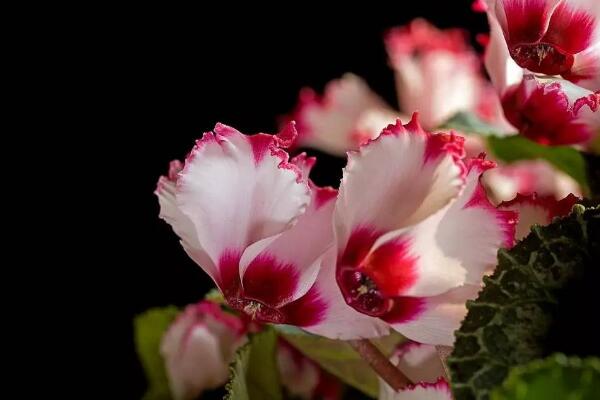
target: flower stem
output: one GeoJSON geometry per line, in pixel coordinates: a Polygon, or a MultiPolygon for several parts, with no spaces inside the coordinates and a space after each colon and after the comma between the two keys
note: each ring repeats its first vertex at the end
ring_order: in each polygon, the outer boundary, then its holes
{"type": "Polygon", "coordinates": [[[386,383],[396,391],[400,390],[412,383],[408,378],[385,357],[378,348],[367,339],[361,339],[359,340],[350,340],[349,343],[354,349],[373,369],[386,383]]]}

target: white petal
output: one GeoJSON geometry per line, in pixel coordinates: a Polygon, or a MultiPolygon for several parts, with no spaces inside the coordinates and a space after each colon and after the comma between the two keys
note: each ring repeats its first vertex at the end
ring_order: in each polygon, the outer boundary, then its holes
{"type": "Polygon", "coordinates": [[[192,221],[199,242],[216,265],[225,254],[234,253],[241,254],[247,246],[260,240],[278,234],[290,228],[305,210],[310,200],[308,184],[298,167],[287,162],[287,154],[277,146],[284,139],[264,134],[246,136],[230,127],[216,125],[214,133],[206,133],[188,157],[184,168],[178,180],[176,197],[178,208],[192,221]]]}

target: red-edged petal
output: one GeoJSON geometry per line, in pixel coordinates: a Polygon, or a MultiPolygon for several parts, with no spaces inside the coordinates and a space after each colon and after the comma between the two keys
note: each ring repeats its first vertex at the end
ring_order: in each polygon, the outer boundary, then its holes
{"type": "Polygon", "coordinates": [[[434,383],[419,383],[415,385],[411,385],[397,392],[392,389],[384,382],[380,378],[380,389],[379,400],[453,400],[453,399],[450,387],[444,378],[440,378],[434,383]]]}
{"type": "Polygon", "coordinates": [[[279,147],[289,144],[294,136],[293,125],[289,126],[276,136],[261,134],[246,136],[232,128],[218,124],[212,132],[207,133],[198,142],[188,157],[178,180],[176,197],[178,208],[193,224],[199,241],[206,252],[215,263],[221,274],[227,274],[227,280],[222,275],[219,280],[222,289],[229,284],[235,275],[235,260],[247,246],[262,239],[279,234],[290,228],[305,210],[310,200],[310,193],[307,180],[297,166],[288,162],[286,152],[279,147]]]}
{"type": "Polygon", "coordinates": [[[422,125],[427,128],[434,128],[459,111],[467,111],[476,109],[479,87],[482,82],[479,73],[479,61],[473,50],[469,48],[464,30],[457,29],[439,30],[422,19],[413,20],[408,26],[392,29],[386,36],[386,44],[391,64],[394,69],[398,96],[402,111],[410,113],[418,111],[422,125]]]}
{"type": "Polygon", "coordinates": [[[422,18],[417,18],[405,26],[390,29],[385,36],[385,42],[387,50],[392,62],[399,58],[416,55],[414,54],[418,52],[439,51],[444,51],[460,53],[469,49],[467,32],[461,29],[454,29],[440,30],[422,18]]]}
{"type": "Polygon", "coordinates": [[[567,81],[561,80],[539,80],[528,74],[520,84],[509,89],[502,98],[502,102],[505,114],[510,123],[519,129],[520,133],[531,139],[543,144],[557,145],[566,144],[586,143],[593,138],[600,124],[600,115],[598,111],[600,103],[600,93],[592,93],[567,81]]]}
{"type": "Polygon", "coordinates": [[[543,196],[538,196],[534,193],[529,195],[523,195],[519,194],[512,200],[501,203],[498,207],[500,209],[517,211],[519,214],[519,222],[517,226],[516,238],[520,240],[529,234],[531,227],[535,224],[544,226],[551,223],[553,218],[568,215],[573,207],[580,199],[574,195],[570,194],[561,200],[557,200],[553,197],[543,196]]]}
{"type": "Polygon", "coordinates": [[[543,197],[548,196],[556,199],[560,199],[571,193],[581,195],[581,189],[575,180],[563,172],[558,170],[546,161],[542,160],[525,160],[505,165],[501,165],[496,168],[490,170],[485,173],[482,181],[490,198],[494,204],[498,204],[504,201],[512,200],[518,193],[529,194],[536,192],[543,197]]]}
{"type": "Polygon", "coordinates": [[[415,224],[440,209],[459,193],[464,183],[464,165],[461,160],[464,153],[462,137],[440,134],[433,135],[422,130],[415,114],[409,124],[403,126],[399,121],[394,125],[388,126],[377,139],[361,147],[360,151],[348,154],[348,161],[341,184],[335,214],[336,235],[341,255],[354,250],[347,247],[351,234],[360,229],[366,229],[383,233],[415,224]]]}
{"type": "Polygon", "coordinates": [[[336,155],[344,155],[346,151],[357,148],[364,140],[376,137],[385,125],[380,126],[370,132],[358,130],[358,124],[364,113],[370,110],[381,110],[391,113],[389,107],[375,94],[361,78],[351,74],[346,74],[341,78],[330,82],[326,87],[322,99],[312,89],[304,89],[300,94],[299,103],[295,110],[289,118],[296,121],[299,134],[295,145],[301,147],[312,147],[336,155]]]}
{"type": "Polygon", "coordinates": [[[420,298],[404,297],[396,298],[394,309],[383,318],[397,331],[411,340],[427,344],[452,346],[454,341],[454,331],[458,329],[462,320],[466,314],[466,301],[475,298],[480,289],[480,285],[466,285],[437,296],[420,298]]]}
{"type": "Polygon", "coordinates": [[[395,365],[413,382],[424,382],[435,383],[445,372],[439,356],[435,346],[420,343],[409,340],[398,346],[390,360],[395,365]]]}

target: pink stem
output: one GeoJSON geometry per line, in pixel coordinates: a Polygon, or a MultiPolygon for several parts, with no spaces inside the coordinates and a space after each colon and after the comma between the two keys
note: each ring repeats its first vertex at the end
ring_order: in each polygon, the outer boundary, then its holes
{"type": "Polygon", "coordinates": [[[361,339],[359,340],[350,340],[349,343],[354,349],[373,369],[386,383],[396,391],[400,390],[412,383],[408,378],[385,357],[378,348],[367,339],[361,339]]]}

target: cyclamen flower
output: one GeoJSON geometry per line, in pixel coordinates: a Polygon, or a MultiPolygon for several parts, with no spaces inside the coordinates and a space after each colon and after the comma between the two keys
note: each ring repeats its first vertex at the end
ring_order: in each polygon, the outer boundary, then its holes
{"type": "Polygon", "coordinates": [[[342,386],[340,381],[320,368],[315,362],[309,359],[291,345],[284,340],[280,339],[277,352],[278,365],[282,384],[293,398],[305,400],[336,400],[341,398],[342,390],[342,386]]]}
{"type": "Polygon", "coordinates": [[[337,193],[334,189],[317,187],[307,179],[315,160],[302,154],[291,160],[282,148],[290,144],[296,134],[292,123],[277,135],[258,134],[249,136],[218,123],[213,132],[205,133],[187,158],[183,169],[176,175],[177,163],[173,164],[169,176],[161,177],[156,191],[161,207],[160,216],[173,227],[188,255],[214,280],[230,306],[259,322],[296,325],[311,332],[334,338],[378,337],[390,331],[385,323],[361,315],[346,305],[335,283],[335,263],[324,263],[333,249],[332,214],[337,193]]]}
{"type": "Polygon", "coordinates": [[[490,23],[490,40],[485,53],[485,65],[492,81],[499,93],[506,118],[514,126],[525,136],[540,143],[553,145],[566,144],[579,144],[588,145],[597,135],[600,130],[600,90],[595,92],[562,79],[537,77],[519,67],[511,58],[503,39],[500,24],[488,11],[488,19],[490,23]]]}
{"type": "Polygon", "coordinates": [[[362,144],[376,137],[384,127],[393,122],[398,118],[404,118],[396,111],[392,110],[379,96],[374,93],[362,79],[352,74],[345,74],[342,78],[329,82],[324,90],[324,94],[321,98],[311,89],[305,88],[301,91],[298,104],[288,119],[296,120],[299,135],[293,146],[315,148],[336,155],[343,156],[347,150],[357,148],[362,144]]]}
{"type": "Polygon", "coordinates": [[[418,111],[424,128],[435,128],[459,111],[476,111],[485,88],[484,82],[480,72],[480,63],[476,54],[468,45],[465,32],[459,29],[439,30],[422,19],[416,19],[406,26],[390,30],[386,36],[385,42],[391,65],[395,73],[397,93],[401,109],[408,112],[418,111]]]}
{"type": "Polygon", "coordinates": [[[556,199],[560,199],[572,193],[576,195],[581,195],[581,189],[575,180],[561,171],[556,170],[554,167],[544,160],[525,160],[506,165],[502,165],[486,173],[483,178],[483,183],[493,203],[496,204],[513,199],[518,193],[526,195],[536,193],[541,196],[556,199]]]}
{"type": "Polygon", "coordinates": [[[498,210],[491,205],[480,182],[480,175],[495,165],[481,158],[464,160],[463,138],[452,134],[431,134],[423,130],[413,115],[413,120],[404,126],[399,122],[386,128],[379,137],[356,152],[350,152],[340,188],[334,216],[338,249],[336,278],[347,303],[359,312],[387,322],[404,336],[422,343],[452,345],[454,331],[465,314],[465,301],[478,293],[482,276],[496,264],[496,253],[499,247],[512,245],[517,213],[498,210]]]}
{"type": "MultiPolygon", "coordinates": [[[[513,130],[504,119],[499,101],[491,85],[482,77],[479,58],[467,42],[465,33],[458,29],[440,31],[422,19],[416,19],[406,26],[390,30],[386,36],[385,41],[391,64],[395,72],[398,99],[401,110],[409,115],[416,111],[420,114],[421,121],[426,128],[434,128],[459,111],[471,111],[503,132],[513,130]]],[[[299,134],[295,147],[311,147],[334,155],[343,156],[347,150],[356,150],[362,144],[377,137],[386,126],[399,118],[405,122],[409,119],[388,105],[360,78],[351,74],[346,74],[342,78],[334,80],[327,85],[321,98],[311,89],[305,88],[300,93],[298,105],[288,118],[296,121],[299,134]]]]}
{"type": "MultiPolygon", "coordinates": [[[[581,195],[581,188],[575,180],[563,172],[557,169],[545,160],[522,160],[506,164],[499,162],[497,167],[489,170],[483,175],[482,182],[491,201],[496,205],[502,202],[514,199],[517,194],[528,195],[535,193],[542,197],[561,199],[570,194],[581,195]]],[[[465,149],[468,157],[475,157],[479,154],[489,152],[484,139],[478,135],[467,135],[465,139],[465,149]]]]}
{"type": "Polygon", "coordinates": [[[592,91],[600,91],[600,3],[596,0],[486,0],[488,15],[499,23],[502,31],[504,44],[513,60],[521,67],[533,72],[548,75],[561,75],[566,79],[592,91]]]}
{"type": "Polygon", "coordinates": [[[407,341],[399,346],[389,359],[395,365],[410,379],[416,383],[396,392],[380,378],[379,380],[379,400],[452,400],[451,390],[445,378],[445,372],[439,356],[434,346],[419,343],[411,341],[407,341]]]}
{"type": "Polygon", "coordinates": [[[246,339],[244,323],[237,317],[222,311],[218,304],[207,301],[203,301],[197,304],[187,306],[169,328],[162,339],[161,352],[165,360],[165,365],[171,391],[174,398],[178,400],[185,400],[196,399],[203,391],[216,388],[226,383],[229,373],[229,366],[238,347],[244,343],[246,339]]]}
{"type": "Polygon", "coordinates": [[[173,226],[187,252],[216,282],[230,306],[262,322],[297,325],[311,332],[328,337],[345,339],[380,336],[388,333],[389,325],[411,339],[426,343],[452,345],[454,332],[465,313],[465,301],[477,293],[483,274],[494,265],[497,248],[512,244],[516,213],[496,210],[489,202],[479,182],[480,175],[494,164],[481,158],[464,161],[463,138],[454,135],[431,134],[422,130],[415,117],[404,127],[400,121],[387,127],[377,139],[362,146],[359,152],[350,154],[338,197],[333,189],[316,187],[307,177],[314,160],[301,155],[290,161],[281,147],[289,143],[294,135],[293,125],[276,136],[262,134],[247,136],[221,124],[199,141],[175,181],[162,177],[157,190],[163,218],[173,226]],[[334,206],[335,244],[331,217],[334,206]]]}
{"type": "Polygon", "coordinates": [[[516,231],[516,239],[520,240],[529,234],[531,227],[535,224],[544,226],[550,224],[555,217],[560,217],[568,215],[571,211],[572,207],[581,199],[571,193],[559,201],[552,197],[539,196],[535,193],[528,195],[518,194],[514,199],[501,203],[498,208],[504,210],[511,210],[519,213],[519,220],[516,231]]]}
{"type": "Polygon", "coordinates": [[[600,129],[600,92],[592,93],[567,81],[542,81],[528,74],[519,85],[509,88],[504,94],[502,99],[505,115],[509,122],[517,128],[519,132],[530,139],[543,144],[558,145],[580,143],[589,143],[597,134],[600,129]]]}

